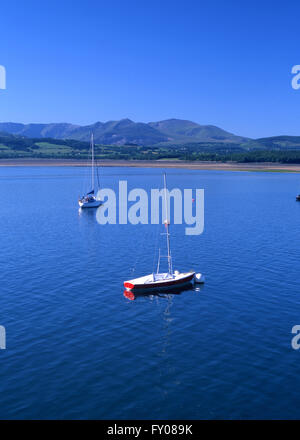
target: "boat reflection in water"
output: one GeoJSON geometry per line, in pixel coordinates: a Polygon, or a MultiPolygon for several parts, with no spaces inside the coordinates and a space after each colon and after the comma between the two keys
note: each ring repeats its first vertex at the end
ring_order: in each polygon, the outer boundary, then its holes
{"type": "Polygon", "coordinates": [[[84,218],[91,218],[95,219],[97,216],[97,214],[98,210],[102,208],[103,204],[98,207],[99,208],[91,209],[82,209],[81,206],[78,210],[78,213],[79,217],[84,218]]]}
{"type": "Polygon", "coordinates": [[[151,292],[143,291],[140,292],[132,291],[125,289],[123,292],[124,297],[132,301],[137,299],[138,298],[143,297],[152,299],[156,297],[159,298],[168,298],[173,295],[179,295],[183,293],[188,291],[191,292],[199,292],[205,288],[203,287],[194,287],[190,285],[181,287],[175,288],[171,290],[166,291],[157,289],[158,290],[151,290],[151,292]]]}
{"type": "MultiPolygon", "coordinates": [[[[182,375],[182,371],[176,355],[177,351],[177,343],[176,330],[179,328],[175,320],[176,314],[173,308],[175,297],[181,294],[192,295],[196,295],[205,288],[203,286],[199,287],[185,286],[185,287],[173,289],[167,291],[157,290],[139,292],[132,291],[125,289],[123,293],[126,299],[131,301],[130,306],[139,307],[138,302],[151,303],[150,307],[154,306],[154,313],[158,321],[156,323],[159,329],[159,337],[156,344],[152,348],[155,361],[155,368],[157,371],[157,377],[155,385],[156,390],[159,394],[161,403],[176,393],[182,391],[182,382],[180,378],[182,375]]],[[[148,303],[144,306],[148,308],[148,303]]],[[[202,297],[199,294],[199,299],[202,297]]]]}
{"type": "Polygon", "coordinates": [[[91,210],[93,209],[85,209],[79,208],[78,211],[79,216],[94,217],[96,216],[96,213],[97,211],[100,207],[96,209],[91,210]]]}

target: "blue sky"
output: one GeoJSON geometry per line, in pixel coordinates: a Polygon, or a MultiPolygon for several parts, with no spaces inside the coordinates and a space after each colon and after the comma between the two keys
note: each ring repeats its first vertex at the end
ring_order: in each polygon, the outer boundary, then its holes
{"type": "Polygon", "coordinates": [[[0,64],[5,66],[7,73],[7,90],[0,90],[0,121],[28,122],[68,122],[83,124],[125,118],[146,122],[172,118],[188,119],[203,124],[213,124],[239,135],[258,137],[285,134],[300,135],[300,91],[291,88],[292,66],[300,63],[299,19],[300,7],[296,2],[268,1],[216,1],[170,0],[78,1],[17,1],[1,3],[0,64]]]}

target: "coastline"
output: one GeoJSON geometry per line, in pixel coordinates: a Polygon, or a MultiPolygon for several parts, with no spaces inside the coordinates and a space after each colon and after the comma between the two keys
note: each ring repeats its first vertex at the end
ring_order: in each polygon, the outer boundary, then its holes
{"type": "MultiPolygon", "coordinates": [[[[259,163],[225,163],[202,161],[196,161],[192,162],[184,161],[175,161],[163,160],[159,161],[117,160],[102,160],[98,163],[102,167],[131,167],[166,168],[200,170],[241,171],[281,172],[290,172],[295,173],[300,172],[300,164],[259,163]]],[[[78,167],[87,166],[87,160],[59,159],[25,159],[0,159],[0,167],[17,167],[15,166],[25,167],[38,166],[36,167],[49,166],[71,166],[78,167]]]]}

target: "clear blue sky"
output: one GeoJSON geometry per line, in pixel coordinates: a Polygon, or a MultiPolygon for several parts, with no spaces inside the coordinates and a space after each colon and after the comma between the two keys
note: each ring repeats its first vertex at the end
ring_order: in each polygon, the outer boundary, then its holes
{"type": "Polygon", "coordinates": [[[83,124],[125,118],[146,122],[172,118],[188,119],[203,124],[213,124],[240,135],[255,137],[285,134],[300,135],[300,92],[291,88],[291,67],[300,63],[300,49],[299,28],[300,5],[293,1],[219,1],[167,0],[79,1],[57,0],[34,1],[12,0],[1,4],[0,52],[0,65],[5,65],[7,72],[7,91],[0,90],[0,121],[29,122],[68,122],[83,124]]]}

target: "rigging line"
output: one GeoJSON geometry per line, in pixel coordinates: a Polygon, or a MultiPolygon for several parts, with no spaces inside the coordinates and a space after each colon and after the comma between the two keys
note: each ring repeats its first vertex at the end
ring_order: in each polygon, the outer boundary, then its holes
{"type": "Polygon", "coordinates": [[[89,179],[91,156],[91,148],[92,150],[91,143],[90,145],[87,157],[86,165],[84,174],[83,187],[83,194],[85,194],[90,191],[89,186],[90,177],[89,179]]]}
{"type": "Polygon", "coordinates": [[[96,174],[97,180],[98,190],[100,189],[100,185],[99,172],[99,167],[97,159],[95,159],[96,169],[96,174]]]}
{"type": "Polygon", "coordinates": [[[168,203],[167,190],[166,177],[166,173],[164,173],[164,191],[165,209],[165,213],[166,219],[165,218],[166,233],[167,241],[168,261],[168,273],[172,275],[173,273],[172,264],[172,260],[170,246],[170,239],[169,226],[170,222],[169,220],[168,203]]]}
{"type": "Polygon", "coordinates": [[[92,158],[92,176],[91,181],[92,191],[94,192],[94,162],[94,136],[92,132],[91,137],[91,142],[92,158]]]}
{"type": "Polygon", "coordinates": [[[155,246],[153,260],[153,273],[155,272],[156,262],[157,252],[159,241],[160,232],[159,234],[160,225],[159,222],[156,226],[156,233],[155,246]]]}

